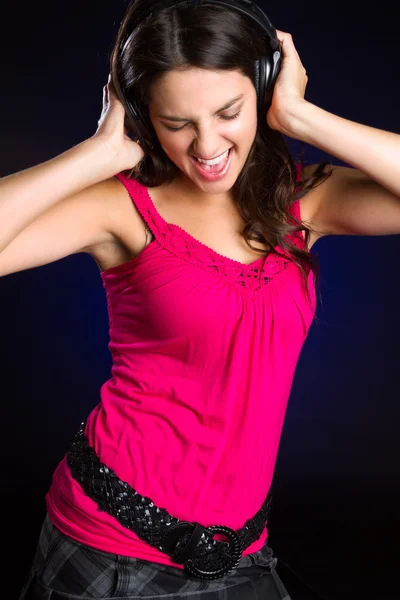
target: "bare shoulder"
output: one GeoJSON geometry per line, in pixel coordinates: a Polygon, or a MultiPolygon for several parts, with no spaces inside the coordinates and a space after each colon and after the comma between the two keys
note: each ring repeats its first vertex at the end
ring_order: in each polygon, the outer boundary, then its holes
{"type": "Polygon", "coordinates": [[[137,208],[127,189],[117,177],[113,177],[110,181],[110,192],[114,205],[114,209],[118,217],[117,242],[122,245],[135,252],[140,251],[143,241],[146,240],[146,232],[147,226],[137,208]]]}
{"type": "Polygon", "coordinates": [[[104,193],[103,198],[107,205],[109,228],[112,233],[112,237],[106,242],[93,246],[88,250],[99,266],[103,270],[117,266],[136,257],[143,249],[147,242],[146,226],[127,189],[118,178],[114,176],[104,182],[104,193]]]}

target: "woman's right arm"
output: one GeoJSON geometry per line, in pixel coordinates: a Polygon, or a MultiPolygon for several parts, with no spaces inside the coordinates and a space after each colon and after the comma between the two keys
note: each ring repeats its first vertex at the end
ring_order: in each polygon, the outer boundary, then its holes
{"type": "Polygon", "coordinates": [[[115,186],[114,176],[117,172],[134,167],[144,156],[142,148],[128,137],[124,124],[125,111],[109,84],[103,88],[103,110],[95,135],[60,155],[46,162],[0,179],[0,276],[47,263],[116,238],[119,217],[112,196],[115,186]]]}
{"type": "Polygon", "coordinates": [[[61,200],[74,195],[88,187],[94,185],[115,174],[107,171],[107,165],[104,160],[104,152],[100,144],[93,139],[89,139],[58,156],[46,162],[0,179],[0,252],[4,250],[18,235],[23,230],[43,213],[55,205],[61,200]]]}

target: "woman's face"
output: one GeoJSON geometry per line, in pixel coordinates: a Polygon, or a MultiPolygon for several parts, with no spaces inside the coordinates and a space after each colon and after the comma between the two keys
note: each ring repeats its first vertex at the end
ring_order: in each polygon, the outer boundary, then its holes
{"type": "Polygon", "coordinates": [[[149,108],[150,117],[161,145],[167,155],[182,172],[177,178],[194,191],[206,194],[223,194],[233,186],[246,160],[256,134],[257,122],[257,104],[256,91],[250,79],[237,71],[213,71],[197,68],[191,68],[184,71],[174,71],[167,74],[152,86],[149,108]],[[232,155],[228,157],[229,168],[224,176],[210,181],[199,172],[192,157],[196,156],[205,159],[213,159],[231,148],[232,155]],[[228,108],[223,108],[235,100],[228,108]]]}

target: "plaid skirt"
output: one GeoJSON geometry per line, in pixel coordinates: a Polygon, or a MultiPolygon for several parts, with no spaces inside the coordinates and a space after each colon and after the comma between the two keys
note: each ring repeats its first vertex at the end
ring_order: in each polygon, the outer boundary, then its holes
{"type": "Polygon", "coordinates": [[[144,598],[151,600],[155,599],[224,600],[291,600],[289,595],[275,569],[277,561],[267,543],[261,550],[241,558],[237,568],[224,577],[214,580],[202,580],[192,577],[182,569],[131,557],[121,556],[100,551],[74,541],[57,530],[46,515],[41,531],[32,567],[18,600],[36,600],[113,599],[138,600],[144,598]]]}

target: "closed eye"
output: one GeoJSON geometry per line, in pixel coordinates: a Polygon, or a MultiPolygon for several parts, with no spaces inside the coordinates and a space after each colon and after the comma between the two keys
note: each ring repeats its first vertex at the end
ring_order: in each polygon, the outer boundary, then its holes
{"type": "MultiPolygon", "coordinates": [[[[229,116],[222,116],[221,114],[221,118],[224,120],[232,120],[238,117],[239,116],[241,111],[238,111],[235,115],[229,116]]],[[[166,128],[170,131],[179,131],[186,127],[189,123],[186,123],[186,124],[178,128],[173,128],[165,125],[166,128]]]]}

